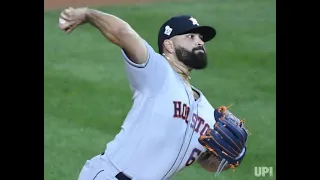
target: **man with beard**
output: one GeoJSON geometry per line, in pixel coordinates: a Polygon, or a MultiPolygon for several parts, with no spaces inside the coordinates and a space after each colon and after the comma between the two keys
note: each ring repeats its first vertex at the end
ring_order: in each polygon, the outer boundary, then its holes
{"type": "MultiPolygon", "coordinates": [[[[124,62],[127,75],[133,95],[133,106],[124,121],[120,131],[111,142],[107,143],[105,151],[86,161],[79,175],[79,180],[112,180],[116,179],[159,180],[172,178],[175,174],[196,161],[205,169],[211,172],[216,172],[220,162],[205,147],[200,144],[198,140],[201,135],[205,135],[208,129],[212,128],[216,121],[213,115],[214,109],[210,104],[201,91],[189,84],[191,69],[204,69],[207,65],[207,58],[204,43],[215,37],[216,33],[214,28],[207,26],[200,26],[195,18],[188,15],[176,16],[171,18],[161,26],[158,36],[158,43],[159,53],[155,52],[153,48],[125,21],[113,15],[89,8],[67,8],[60,14],[59,23],[60,29],[69,33],[82,24],[88,23],[97,29],[112,43],[120,47],[124,62]]],[[[222,170],[229,169],[226,165],[222,170]]]]}

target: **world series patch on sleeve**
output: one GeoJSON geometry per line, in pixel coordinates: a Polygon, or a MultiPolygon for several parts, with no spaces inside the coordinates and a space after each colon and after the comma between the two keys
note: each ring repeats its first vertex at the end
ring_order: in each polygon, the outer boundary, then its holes
{"type": "Polygon", "coordinates": [[[249,132],[244,126],[244,120],[240,120],[231,113],[224,105],[214,110],[214,116],[216,120],[213,129],[208,129],[205,135],[200,136],[199,139],[200,144],[204,146],[207,150],[214,154],[220,161],[219,166],[217,170],[216,176],[223,170],[225,166],[229,165],[233,169],[239,166],[241,162],[245,156],[247,149],[247,141],[249,132]]]}

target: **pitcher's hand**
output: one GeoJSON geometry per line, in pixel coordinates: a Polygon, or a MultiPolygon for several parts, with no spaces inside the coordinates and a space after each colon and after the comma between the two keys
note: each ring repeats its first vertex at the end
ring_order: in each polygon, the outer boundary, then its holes
{"type": "Polygon", "coordinates": [[[69,7],[61,12],[59,20],[59,28],[67,33],[70,33],[80,25],[85,23],[86,22],[86,18],[85,16],[87,8],[77,8],[75,9],[71,7],[69,7]]]}

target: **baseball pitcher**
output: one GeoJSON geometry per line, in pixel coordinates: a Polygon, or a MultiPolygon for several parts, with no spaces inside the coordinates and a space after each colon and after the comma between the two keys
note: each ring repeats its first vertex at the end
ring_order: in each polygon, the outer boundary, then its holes
{"type": "Polygon", "coordinates": [[[176,173],[197,162],[207,171],[219,173],[224,170],[239,166],[246,153],[247,131],[240,120],[233,115],[223,106],[214,109],[201,91],[189,84],[191,69],[204,69],[207,65],[207,58],[204,43],[209,41],[215,37],[217,31],[211,26],[200,26],[194,17],[187,15],[176,16],[169,19],[161,26],[158,35],[158,53],[126,22],[113,15],[89,8],[67,8],[61,12],[59,20],[59,28],[68,34],[84,23],[88,23],[101,32],[108,41],[118,46],[124,61],[125,70],[133,95],[133,104],[124,121],[120,131],[111,142],[107,143],[105,151],[86,161],[79,175],[79,180],[167,180],[173,177],[176,173]]]}

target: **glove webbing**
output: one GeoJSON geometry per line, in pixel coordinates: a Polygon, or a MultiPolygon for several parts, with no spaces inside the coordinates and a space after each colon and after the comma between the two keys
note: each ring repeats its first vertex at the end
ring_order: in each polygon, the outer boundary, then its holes
{"type": "MultiPolygon", "coordinates": [[[[228,107],[229,109],[232,105],[232,104],[230,105],[226,107],[227,106],[222,106],[218,108],[218,112],[219,112],[223,115],[217,120],[224,120],[226,116],[227,110],[228,107]]],[[[225,159],[222,159],[217,169],[215,176],[217,177],[224,168],[228,163],[229,162],[225,159]]],[[[235,171],[235,169],[238,165],[239,167],[239,162],[235,163],[237,164],[230,164],[230,168],[234,170],[232,171],[235,171]]],[[[210,146],[209,148],[206,144],[206,148],[216,155],[218,156],[218,155],[210,146]]],[[[245,122],[244,118],[243,120],[239,120],[241,121],[237,123],[239,126],[243,126],[245,122]]],[[[252,135],[251,134],[246,128],[246,130],[248,134],[248,135],[252,135]]],[[[244,153],[241,153],[240,156],[241,158],[241,155],[244,153]]],[[[224,153],[223,151],[222,153],[224,153]]]]}

